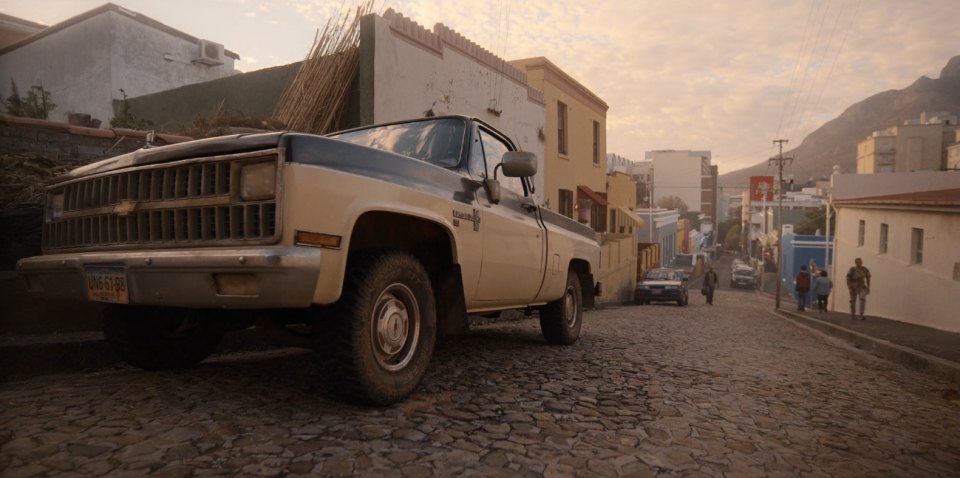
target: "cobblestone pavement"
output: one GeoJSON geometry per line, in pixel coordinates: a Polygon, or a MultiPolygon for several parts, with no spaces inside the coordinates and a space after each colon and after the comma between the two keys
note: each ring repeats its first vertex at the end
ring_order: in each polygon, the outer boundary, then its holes
{"type": "Polygon", "coordinates": [[[750,292],[721,289],[712,308],[697,294],[686,309],[672,305],[611,308],[587,314],[583,339],[573,347],[546,346],[535,319],[484,326],[441,347],[422,387],[406,402],[389,408],[361,408],[329,401],[319,395],[310,354],[289,351],[217,358],[189,371],[154,374],[130,369],[84,374],[47,376],[0,384],[0,469],[6,478],[49,474],[127,476],[253,475],[464,476],[956,476],[960,466],[960,403],[947,385],[839,345],[771,314],[771,302],[750,292]]]}

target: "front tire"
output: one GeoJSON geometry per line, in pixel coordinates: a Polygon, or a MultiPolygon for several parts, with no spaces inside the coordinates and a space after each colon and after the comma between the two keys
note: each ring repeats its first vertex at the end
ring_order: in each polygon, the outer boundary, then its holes
{"type": "Polygon", "coordinates": [[[582,322],[583,306],[582,291],[577,274],[573,271],[569,271],[564,294],[560,299],[549,303],[540,311],[540,321],[542,334],[550,344],[569,345],[575,343],[579,338],[582,322]]]}
{"type": "Polygon", "coordinates": [[[315,350],[322,372],[321,380],[328,394],[339,399],[366,404],[387,405],[400,401],[412,393],[426,373],[436,340],[436,313],[433,291],[428,274],[418,260],[406,253],[392,252],[379,254],[358,254],[350,259],[342,296],[326,319],[314,328],[315,350]]]}
{"type": "Polygon", "coordinates": [[[105,308],[103,314],[105,338],[112,349],[126,363],[147,370],[181,369],[196,365],[216,350],[224,334],[224,330],[198,310],[155,307],[114,305],[105,308]]]}

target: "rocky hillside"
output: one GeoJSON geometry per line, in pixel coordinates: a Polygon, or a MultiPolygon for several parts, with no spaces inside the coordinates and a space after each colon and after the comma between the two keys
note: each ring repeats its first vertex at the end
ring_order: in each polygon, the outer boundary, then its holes
{"type": "MultiPolygon", "coordinates": [[[[829,176],[834,165],[839,165],[842,172],[854,172],[856,168],[856,158],[857,144],[873,132],[902,124],[905,120],[918,118],[922,112],[945,111],[960,115],[960,55],[952,58],[942,70],[939,79],[931,79],[925,76],[920,78],[907,88],[900,90],[891,90],[876,94],[847,108],[840,116],[828,122],[807,136],[797,148],[784,152],[784,155],[796,158],[792,165],[794,178],[801,183],[812,177],[829,176]]],[[[765,161],[757,165],[721,175],[719,179],[721,186],[747,186],[749,176],[770,174],[776,170],[765,161]]]]}

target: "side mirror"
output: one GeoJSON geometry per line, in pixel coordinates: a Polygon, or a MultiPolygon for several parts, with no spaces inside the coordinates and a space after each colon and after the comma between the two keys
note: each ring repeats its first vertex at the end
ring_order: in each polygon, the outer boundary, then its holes
{"type": "Polygon", "coordinates": [[[489,178],[485,178],[483,182],[489,199],[492,204],[499,204],[501,200],[501,188],[500,184],[497,180],[489,178]]]}
{"type": "Polygon", "coordinates": [[[535,154],[530,152],[519,152],[509,151],[504,154],[502,158],[503,174],[508,177],[525,177],[534,176],[537,171],[537,158],[535,154]]]}

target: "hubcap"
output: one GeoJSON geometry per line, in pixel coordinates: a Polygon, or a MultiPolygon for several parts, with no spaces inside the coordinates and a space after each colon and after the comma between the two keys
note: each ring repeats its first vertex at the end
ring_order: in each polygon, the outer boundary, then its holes
{"type": "Polygon", "coordinates": [[[566,292],[564,299],[564,309],[567,326],[572,327],[576,322],[576,312],[577,308],[575,292],[572,286],[568,286],[566,292]]]}
{"type": "Polygon", "coordinates": [[[386,288],[379,297],[373,312],[373,342],[375,358],[380,365],[386,369],[393,371],[403,369],[410,361],[416,351],[419,337],[420,325],[419,306],[413,293],[406,285],[395,283],[386,288]]]}

